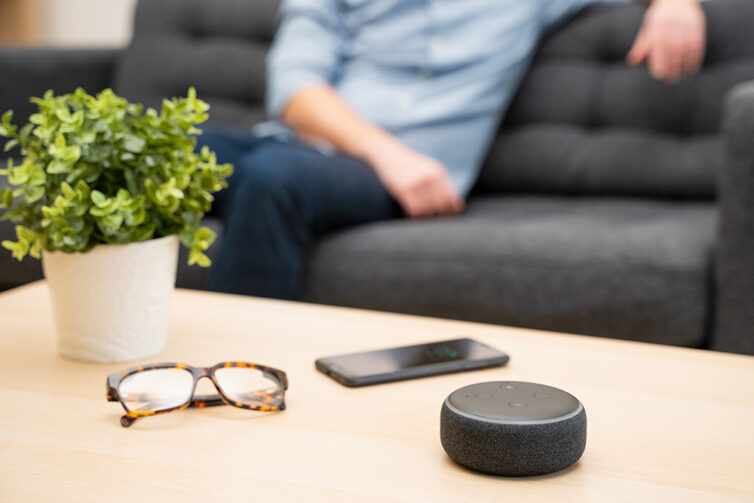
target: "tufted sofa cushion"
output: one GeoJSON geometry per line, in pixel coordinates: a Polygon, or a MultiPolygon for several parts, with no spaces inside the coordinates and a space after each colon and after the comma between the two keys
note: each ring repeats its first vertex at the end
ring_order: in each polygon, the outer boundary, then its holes
{"type": "Polygon", "coordinates": [[[754,3],[749,0],[718,0],[704,4],[710,29],[704,70],[671,86],[655,81],[644,67],[630,67],[625,62],[625,57],[637,33],[646,7],[637,4],[616,7],[599,6],[581,15],[546,40],[505,121],[488,157],[477,186],[479,191],[648,196],[700,199],[712,199],[715,193],[715,176],[723,160],[719,133],[723,95],[736,84],[754,78],[754,39],[741,26],[754,26],[754,3]]]}
{"type": "Polygon", "coordinates": [[[125,52],[118,67],[114,84],[116,91],[127,98],[153,106],[159,105],[162,97],[185,94],[189,85],[194,85],[202,98],[212,104],[212,117],[214,121],[243,126],[247,126],[264,119],[265,55],[275,32],[278,0],[225,0],[221,2],[201,0],[148,0],[139,2],[136,13],[132,43],[125,52]]]}

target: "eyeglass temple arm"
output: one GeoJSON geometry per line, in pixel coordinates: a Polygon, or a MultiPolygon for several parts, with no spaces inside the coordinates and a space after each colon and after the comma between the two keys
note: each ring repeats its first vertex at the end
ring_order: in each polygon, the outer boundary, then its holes
{"type": "MultiPolygon", "coordinates": [[[[226,403],[219,394],[214,394],[210,395],[198,395],[194,396],[189,406],[201,408],[213,406],[218,406],[225,405],[226,403]]],[[[111,402],[115,402],[119,401],[117,393],[114,389],[108,387],[107,392],[107,400],[111,402]]],[[[151,400],[158,401],[159,397],[157,396],[151,397],[147,394],[142,394],[142,400],[151,400]]],[[[256,396],[256,393],[249,393],[244,395],[250,398],[256,396]]]]}
{"type": "Polygon", "coordinates": [[[214,394],[212,395],[198,395],[194,396],[189,406],[202,408],[206,407],[215,406],[226,405],[226,402],[221,398],[219,394],[214,394]]]}
{"type": "MultiPolygon", "coordinates": [[[[225,403],[220,396],[216,394],[217,395],[205,395],[195,396],[189,406],[190,407],[197,407],[202,408],[212,406],[225,405],[225,403]]],[[[129,427],[141,417],[137,416],[130,416],[128,414],[121,416],[120,421],[121,425],[126,428],[129,427]]],[[[119,401],[114,393],[111,393],[111,388],[108,388],[108,392],[107,397],[108,401],[119,401]]]]}
{"type": "Polygon", "coordinates": [[[107,401],[112,402],[119,402],[119,395],[117,389],[119,383],[126,371],[114,373],[109,375],[106,382],[106,393],[107,401]]]}
{"type": "MultiPolygon", "coordinates": [[[[215,394],[211,395],[198,395],[193,397],[190,407],[197,407],[201,408],[213,406],[218,406],[227,404],[227,402],[222,399],[219,394],[215,394]]],[[[238,395],[248,399],[257,398],[264,395],[263,393],[255,392],[251,392],[238,395]]]]}

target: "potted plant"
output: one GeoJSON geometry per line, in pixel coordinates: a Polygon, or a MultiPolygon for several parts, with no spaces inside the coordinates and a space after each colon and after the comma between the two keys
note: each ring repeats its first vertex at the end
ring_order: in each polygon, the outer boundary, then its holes
{"type": "Polygon", "coordinates": [[[7,177],[10,187],[2,191],[0,207],[5,210],[3,218],[16,223],[17,240],[2,243],[19,261],[28,255],[42,260],[54,308],[60,354],[74,359],[103,362],[131,360],[157,354],[165,346],[169,307],[174,287],[179,241],[189,248],[189,264],[211,265],[205,253],[215,238],[213,231],[200,225],[204,215],[210,208],[214,193],[225,187],[233,166],[217,164],[214,154],[206,147],[196,152],[197,125],[208,119],[208,105],[197,98],[193,87],[186,98],[164,100],[160,111],[132,104],[107,89],[93,97],[80,88],[71,94],[56,96],[50,90],[41,98],[32,98],[38,109],[20,129],[11,124],[12,112],[5,112],[0,120],[0,136],[7,137],[6,151],[19,147],[22,158],[20,165],[10,160],[0,174],[7,177]]]}

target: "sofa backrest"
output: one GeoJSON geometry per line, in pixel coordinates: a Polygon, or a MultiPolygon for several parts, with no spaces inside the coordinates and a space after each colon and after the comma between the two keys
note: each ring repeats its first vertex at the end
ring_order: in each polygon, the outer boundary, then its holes
{"type": "Polygon", "coordinates": [[[716,174],[724,160],[719,132],[724,94],[736,84],[754,78],[754,2],[747,0],[715,0],[703,4],[708,20],[708,45],[703,71],[674,85],[667,85],[652,78],[645,66],[633,67],[626,65],[625,58],[641,24],[646,7],[639,4],[620,6],[599,6],[585,11],[546,39],[508,114],[491,150],[476,188],[480,191],[643,196],[704,199],[714,198],[716,174]]]}
{"type": "Polygon", "coordinates": [[[116,92],[130,99],[153,106],[159,105],[163,97],[184,95],[190,85],[196,86],[200,98],[210,102],[212,120],[242,126],[248,126],[264,119],[265,66],[264,59],[275,32],[278,0],[140,0],[136,9],[133,39],[118,65],[114,85],[116,92]]]}
{"type": "MultiPolygon", "coordinates": [[[[624,61],[647,9],[642,5],[600,6],[587,10],[545,39],[531,71],[522,86],[493,145],[476,187],[477,191],[612,195],[713,199],[716,173],[723,161],[719,127],[724,94],[737,83],[754,78],[754,3],[750,0],[718,0],[703,3],[709,20],[708,45],[704,70],[670,87],[651,78],[645,66],[629,68],[624,61]]],[[[212,105],[211,120],[245,126],[264,120],[265,54],[274,35],[279,0],[141,0],[137,7],[133,39],[119,63],[114,84],[117,92],[127,97],[156,107],[163,96],[182,95],[191,84],[212,105]]]]}

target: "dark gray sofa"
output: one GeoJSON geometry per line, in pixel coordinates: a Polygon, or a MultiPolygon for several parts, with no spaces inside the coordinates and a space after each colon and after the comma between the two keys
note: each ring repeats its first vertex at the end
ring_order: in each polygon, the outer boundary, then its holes
{"type": "MultiPolygon", "coordinates": [[[[754,354],[754,85],[741,84],[754,78],[754,1],[719,0],[703,4],[709,19],[709,44],[703,72],[671,87],[653,80],[644,68],[628,68],[622,61],[639,27],[645,6],[597,7],[583,13],[547,38],[492,148],[479,181],[462,216],[420,221],[396,221],[359,227],[322,238],[313,251],[304,285],[304,301],[437,316],[754,354]]],[[[212,106],[212,120],[246,127],[263,119],[264,56],[274,31],[277,0],[142,0],[138,6],[133,43],[123,51],[0,50],[0,110],[12,108],[23,118],[31,111],[26,99],[50,88],[63,93],[80,85],[94,92],[111,85],[121,95],[152,105],[193,85],[212,106]]],[[[40,268],[32,261],[18,265],[8,254],[0,254],[0,287],[9,287],[39,278],[40,268]]],[[[180,266],[179,286],[204,288],[207,271],[180,266]]],[[[13,229],[3,223],[0,238],[5,239],[13,229]]],[[[220,231],[221,221],[208,219],[220,231]]]]}

